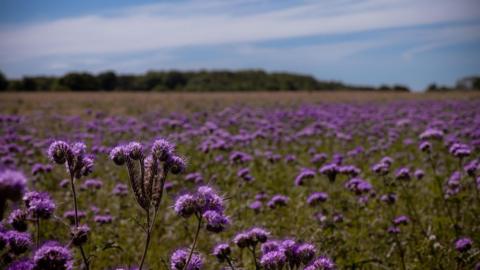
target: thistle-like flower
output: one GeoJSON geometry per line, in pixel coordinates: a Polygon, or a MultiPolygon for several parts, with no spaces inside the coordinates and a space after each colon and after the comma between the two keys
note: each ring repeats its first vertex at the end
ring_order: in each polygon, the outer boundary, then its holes
{"type": "MultiPolygon", "coordinates": [[[[147,220],[145,229],[146,233],[146,241],[144,250],[139,267],[139,269],[142,269],[150,242],[150,237],[156,217],[162,198],[168,173],[177,174],[184,172],[186,167],[185,161],[180,157],[175,155],[174,146],[166,140],[159,139],[154,142],[149,155],[145,155],[143,146],[138,142],[131,142],[124,146],[118,146],[112,149],[110,153],[110,158],[115,164],[120,166],[125,164],[127,168],[129,176],[129,182],[135,198],[140,207],[146,212],[147,220]]],[[[184,206],[178,206],[183,216],[188,216],[190,210],[186,210],[184,206]]]]}

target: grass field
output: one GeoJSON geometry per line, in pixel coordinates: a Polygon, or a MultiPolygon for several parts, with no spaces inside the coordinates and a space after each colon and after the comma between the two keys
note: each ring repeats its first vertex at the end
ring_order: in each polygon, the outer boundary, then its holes
{"type": "MultiPolygon", "coordinates": [[[[6,205],[0,235],[16,229],[8,219],[14,209],[25,211],[31,245],[18,255],[9,241],[1,251],[2,258],[1,269],[8,269],[10,262],[25,259],[34,260],[40,246],[48,240],[55,240],[72,252],[74,269],[85,267],[79,247],[73,244],[70,231],[74,226],[65,213],[73,209],[73,196],[66,168],[50,160],[46,152],[53,141],[62,140],[71,144],[80,141],[87,145],[86,156],[94,160],[93,172],[74,180],[81,223],[89,226],[88,240],[81,245],[91,269],[129,269],[140,265],[149,226],[145,226],[146,212],[138,205],[129,182],[133,171],[124,166],[116,166],[108,155],[114,147],[136,141],[143,145],[143,157],[150,156],[150,148],[156,139],[165,138],[176,145],[175,153],[186,161],[186,172],[176,175],[170,172],[166,177],[165,195],[158,209],[143,269],[184,269],[170,257],[175,250],[183,248],[202,258],[203,266],[189,269],[333,269],[324,260],[331,261],[339,269],[475,269],[480,261],[480,159],[480,94],[471,92],[436,94],[353,92],[292,93],[253,92],[241,93],[5,93],[0,95],[0,191],[6,205]],[[205,225],[216,225],[206,217],[204,208],[195,208],[195,214],[187,218],[178,214],[179,197],[194,192],[202,185],[210,185],[223,199],[224,209],[218,213],[229,217],[230,223],[220,232],[214,232],[205,225]],[[26,190],[48,192],[56,206],[51,217],[40,218],[7,188],[6,170],[21,171],[27,179],[26,190]],[[242,248],[234,238],[253,227],[261,227],[269,232],[268,241],[250,239],[250,246],[242,248]],[[214,246],[226,242],[232,250],[227,260],[220,261],[212,254],[214,246]],[[301,252],[306,243],[315,246],[315,255],[311,258],[301,252]],[[127,185],[126,193],[118,192],[119,184],[127,185]],[[197,239],[197,220],[202,220],[197,239]]],[[[134,159],[131,146],[123,148],[137,169],[144,166],[148,176],[152,166],[134,159]]]]}

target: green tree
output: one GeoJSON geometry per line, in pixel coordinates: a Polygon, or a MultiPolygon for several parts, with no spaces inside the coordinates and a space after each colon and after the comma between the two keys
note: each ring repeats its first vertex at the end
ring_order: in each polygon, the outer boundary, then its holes
{"type": "Polygon", "coordinates": [[[0,91],[4,91],[8,89],[9,82],[8,81],[4,74],[0,71],[0,91]]]}
{"type": "Polygon", "coordinates": [[[98,81],[96,77],[88,73],[84,72],[80,73],[73,72],[67,74],[60,79],[60,84],[68,89],[75,91],[97,90],[99,89],[99,85],[98,81]]]}
{"type": "Polygon", "coordinates": [[[100,89],[108,91],[111,91],[117,88],[117,75],[112,71],[107,71],[99,74],[98,74],[97,78],[100,89]]]}

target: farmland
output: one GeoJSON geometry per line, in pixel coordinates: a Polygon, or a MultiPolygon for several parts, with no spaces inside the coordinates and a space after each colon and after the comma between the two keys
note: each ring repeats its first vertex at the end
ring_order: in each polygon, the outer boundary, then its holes
{"type": "Polygon", "coordinates": [[[1,269],[134,269],[260,269],[265,270],[310,269],[475,269],[480,261],[480,95],[472,92],[436,94],[352,92],[150,93],[88,93],[5,93],[0,95],[0,188],[3,217],[0,229],[1,269]],[[41,252],[53,246],[50,241],[67,253],[59,268],[40,267],[41,252]],[[30,196],[36,191],[42,196],[36,209],[30,196]],[[22,238],[25,248],[18,250],[15,240],[22,238]],[[20,262],[32,268],[14,268],[20,262]],[[13,176],[22,184],[11,185],[13,176]]]}

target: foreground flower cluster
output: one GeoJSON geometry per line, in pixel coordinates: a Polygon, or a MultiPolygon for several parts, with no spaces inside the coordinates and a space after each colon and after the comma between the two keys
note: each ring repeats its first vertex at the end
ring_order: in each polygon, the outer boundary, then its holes
{"type": "Polygon", "coordinates": [[[79,117],[60,115],[0,115],[0,269],[20,270],[69,269],[154,269],[195,270],[206,269],[307,270],[354,269],[480,269],[480,154],[480,101],[413,101],[355,104],[340,103],[270,108],[241,107],[170,114],[148,112],[133,116],[86,112],[79,117]]]}

